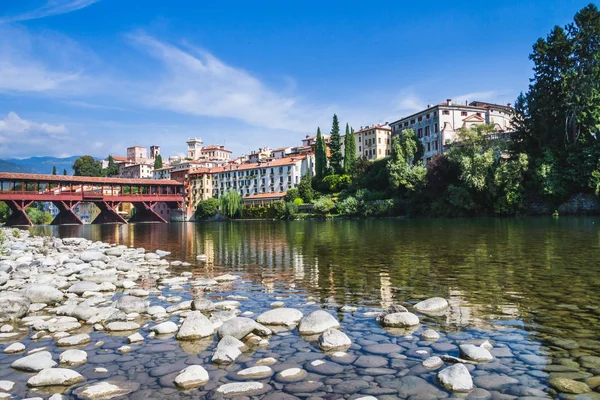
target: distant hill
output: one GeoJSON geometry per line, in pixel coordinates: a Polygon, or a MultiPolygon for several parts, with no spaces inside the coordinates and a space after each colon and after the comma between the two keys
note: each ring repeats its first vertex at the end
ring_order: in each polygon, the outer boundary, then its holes
{"type": "Polygon", "coordinates": [[[33,171],[29,168],[9,161],[0,159],[0,172],[24,173],[32,173],[33,171]]]}
{"type": "Polygon", "coordinates": [[[71,175],[73,172],[71,168],[74,162],[79,156],[74,156],[65,158],[49,157],[32,157],[24,159],[14,159],[0,160],[0,171],[7,172],[24,172],[46,174],[51,174],[54,166],[57,168],[57,174],[62,175],[65,168],[67,170],[67,174],[71,175]],[[4,163],[11,165],[15,165],[24,170],[18,171],[4,169],[4,163]]]}

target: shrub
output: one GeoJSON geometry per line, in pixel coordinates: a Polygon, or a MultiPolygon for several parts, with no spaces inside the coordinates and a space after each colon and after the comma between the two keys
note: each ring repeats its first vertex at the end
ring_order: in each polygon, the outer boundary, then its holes
{"type": "Polygon", "coordinates": [[[330,212],[334,207],[335,206],[331,198],[325,196],[320,198],[314,202],[314,211],[319,214],[323,214],[324,215],[330,212]]]}
{"type": "Polygon", "coordinates": [[[300,197],[300,194],[298,188],[290,188],[286,193],[285,200],[286,202],[290,202],[295,200],[295,199],[300,197]]]}
{"type": "Polygon", "coordinates": [[[298,205],[294,202],[288,202],[285,204],[286,214],[286,218],[291,219],[292,219],[297,215],[298,211],[298,205]]]}
{"type": "Polygon", "coordinates": [[[219,205],[219,201],[214,198],[209,198],[211,199],[203,200],[199,201],[197,206],[196,213],[196,218],[201,219],[211,218],[217,215],[219,205]]]}
{"type": "Polygon", "coordinates": [[[350,196],[342,201],[337,203],[337,208],[340,214],[350,216],[358,214],[359,208],[359,201],[354,197],[350,196]]]}
{"type": "Polygon", "coordinates": [[[285,218],[286,214],[286,203],[282,200],[277,200],[272,203],[272,208],[274,209],[276,217],[280,219],[281,219],[285,218]]]}
{"type": "Polygon", "coordinates": [[[298,206],[303,205],[304,203],[303,199],[298,197],[299,198],[296,198],[292,201],[298,206]]]}
{"type": "Polygon", "coordinates": [[[349,187],[352,183],[351,177],[348,175],[342,175],[332,174],[334,175],[329,175],[324,178],[316,184],[321,191],[331,193],[337,193],[349,187]]]}
{"type": "Polygon", "coordinates": [[[302,177],[302,179],[297,187],[299,196],[306,203],[312,202],[315,196],[315,193],[312,187],[311,179],[308,173],[302,177]]]}

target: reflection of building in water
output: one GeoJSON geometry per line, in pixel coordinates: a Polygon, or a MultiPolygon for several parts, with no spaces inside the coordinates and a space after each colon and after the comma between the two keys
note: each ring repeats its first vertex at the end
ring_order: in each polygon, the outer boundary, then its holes
{"type": "Polygon", "coordinates": [[[393,298],[391,280],[389,274],[386,272],[379,272],[380,281],[380,285],[381,307],[386,308],[392,305],[393,301],[393,298]]]}
{"type": "Polygon", "coordinates": [[[466,301],[465,298],[473,298],[473,295],[461,290],[450,289],[448,299],[450,310],[446,315],[446,324],[461,327],[466,326],[487,329],[493,328],[490,323],[496,319],[505,316],[516,316],[520,314],[519,310],[517,305],[508,303],[496,305],[489,302],[478,304],[466,301]]]}

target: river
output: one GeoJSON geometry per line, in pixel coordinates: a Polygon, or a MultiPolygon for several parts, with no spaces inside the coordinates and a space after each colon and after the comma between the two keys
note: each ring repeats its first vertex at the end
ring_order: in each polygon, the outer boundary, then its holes
{"type": "MultiPolygon", "coordinates": [[[[269,303],[281,297],[292,308],[313,300],[319,306],[333,311],[354,343],[348,352],[355,356],[371,355],[373,365],[339,364],[345,367],[339,374],[314,374],[313,379],[322,383],[312,394],[348,397],[357,393],[372,394],[379,398],[441,398],[451,395],[436,383],[435,371],[426,371],[419,363],[428,356],[446,354],[458,356],[458,343],[489,340],[493,345],[494,362],[469,367],[475,382],[477,398],[553,397],[557,394],[548,386],[549,378],[565,378],[599,385],[600,357],[600,218],[561,218],[410,220],[265,221],[236,221],[232,222],[31,227],[34,232],[66,237],[81,236],[92,240],[173,252],[169,258],[197,264],[196,255],[207,254],[208,263],[192,269],[195,274],[210,276],[225,273],[240,274],[245,282],[235,287],[235,294],[250,297],[240,308],[258,313],[269,308],[269,303]],[[421,328],[433,328],[443,336],[434,343],[419,339],[419,330],[401,333],[384,329],[363,313],[398,303],[408,305],[432,296],[445,297],[451,306],[444,317],[422,317],[421,328]],[[365,351],[370,345],[398,344],[401,350],[390,354],[365,351]],[[356,312],[341,312],[344,305],[358,307],[356,312]],[[421,380],[406,381],[412,375],[421,380]]],[[[257,351],[245,363],[272,355],[287,366],[324,356],[315,345],[301,340],[296,332],[272,340],[269,348],[257,351]]],[[[159,373],[149,373],[158,363],[137,367],[128,362],[128,369],[119,374],[144,382],[142,386],[157,396],[189,395],[167,386],[159,373]]],[[[307,398],[312,387],[300,387],[290,390],[269,378],[273,390],[307,398]]],[[[163,357],[175,365],[190,354],[179,350],[163,357]]],[[[202,349],[207,357],[212,347],[202,349]]],[[[176,267],[183,272],[191,268],[176,267]]]]}

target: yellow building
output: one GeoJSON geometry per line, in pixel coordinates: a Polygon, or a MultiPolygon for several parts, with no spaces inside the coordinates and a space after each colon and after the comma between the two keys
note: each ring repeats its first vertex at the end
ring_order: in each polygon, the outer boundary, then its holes
{"type": "Polygon", "coordinates": [[[386,124],[381,125],[374,125],[362,128],[354,133],[356,145],[356,152],[357,158],[363,157],[369,160],[373,160],[388,157],[391,153],[391,138],[392,130],[390,126],[386,124]]]}
{"type": "Polygon", "coordinates": [[[199,201],[208,199],[214,197],[212,196],[213,190],[213,175],[208,168],[201,168],[190,171],[188,175],[189,183],[189,197],[191,205],[195,210],[195,207],[199,201]]]}

